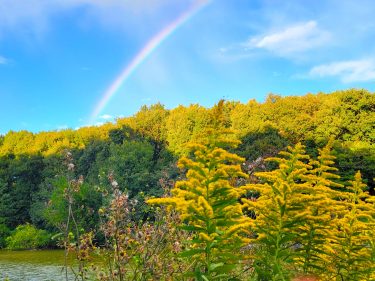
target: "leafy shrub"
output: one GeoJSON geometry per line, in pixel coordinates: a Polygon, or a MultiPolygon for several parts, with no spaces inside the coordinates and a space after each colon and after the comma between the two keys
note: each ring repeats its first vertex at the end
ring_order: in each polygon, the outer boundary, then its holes
{"type": "Polygon", "coordinates": [[[40,230],[29,224],[19,225],[15,230],[11,236],[6,239],[7,248],[13,250],[27,249],[31,249],[42,248],[48,246],[49,242],[50,242],[51,238],[50,234],[44,230],[40,230]]]}

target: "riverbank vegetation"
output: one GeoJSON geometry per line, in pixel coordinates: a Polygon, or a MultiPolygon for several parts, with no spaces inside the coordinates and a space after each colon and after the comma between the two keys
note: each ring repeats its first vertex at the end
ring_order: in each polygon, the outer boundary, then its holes
{"type": "Polygon", "coordinates": [[[327,94],[307,95],[300,97],[282,97],[270,94],[264,104],[251,100],[246,104],[222,100],[210,109],[195,105],[168,110],[160,104],[144,107],[132,117],[119,119],[103,126],[34,134],[26,131],[8,133],[0,139],[0,247],[17,248],[64,247],[67,256],[75,256],[79,266],[72,268],[79,279],[120,280],[177,280],[181,279],[214,280],[289,280],[303,276],[324,280],[374,280],[375,260],[375,225],[374,188],[375,166],[375,94],[355,89],[327,94]],[[91,260],[99,254],[105,261],[100,264],[92,264],[91,260]]]}

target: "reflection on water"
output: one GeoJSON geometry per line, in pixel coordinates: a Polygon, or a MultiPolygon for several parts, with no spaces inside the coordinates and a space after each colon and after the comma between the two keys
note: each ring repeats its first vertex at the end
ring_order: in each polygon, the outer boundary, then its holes
{"type": "Polygon", "coordinates": [[[65,271],[63,270],[64,260],[64,252],[61,250],[51,250],[29,251],[6,251],[0,250],[0,280],[3,281],[7,276],[10,281],[59,281],[65,280],[65,271]]]}

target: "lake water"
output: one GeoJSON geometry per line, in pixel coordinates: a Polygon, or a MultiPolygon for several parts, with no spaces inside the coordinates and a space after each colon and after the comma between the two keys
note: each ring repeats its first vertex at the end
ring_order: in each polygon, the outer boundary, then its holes
{"type": "MultiPolygon", "coordinates": [[[[10,251],[0,250],[0,280],[3,281],[7,276],[10,281],[61,281],[65,280],[65,271],[63,270],[64,260],[64,251],[60,250],[45,250],[23,251],[10,251]]],[[[71,275],[71,280],[73,280],[71,275]]]]}

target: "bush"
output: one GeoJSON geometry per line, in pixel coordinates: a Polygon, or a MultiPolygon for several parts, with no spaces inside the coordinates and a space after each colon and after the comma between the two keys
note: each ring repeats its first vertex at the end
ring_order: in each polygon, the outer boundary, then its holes
{"type": "Polygon", "coordinates": [[[50,242],[51,238],[50,234],[47,231],[38,229],[32,225],[28,224],[23,225],[19,225],[13,233],[13,234],[6,239],[7,248],[12,250],[31,249],[42,248],[48,246],[50,242]]]}
{"type": "Polygon", "coordinates": [[[4,224],[0,223],[0,248],[4,248],[6,245],[6,238],[9,236],[10,232],[9,228],[4,224]]]}

